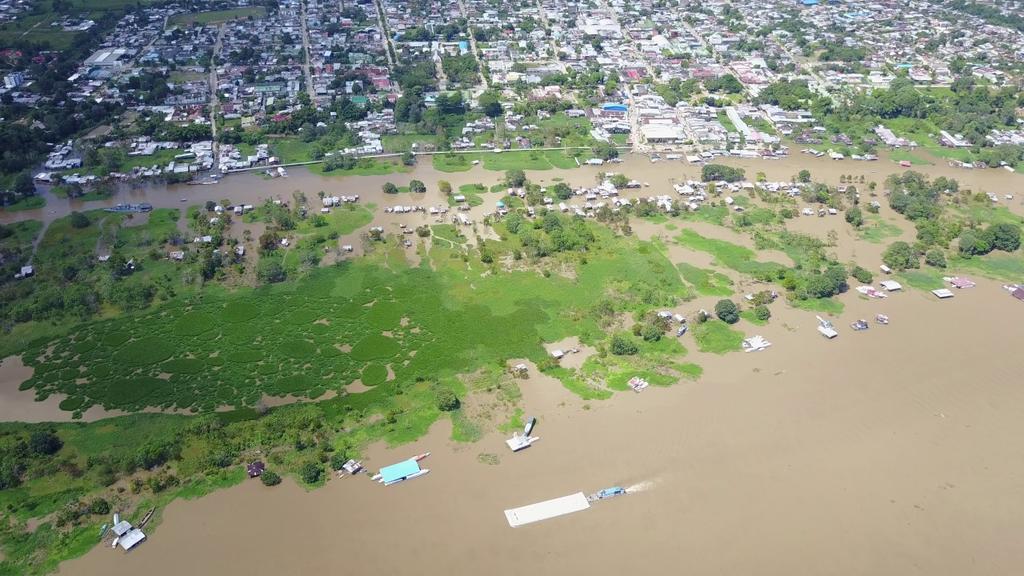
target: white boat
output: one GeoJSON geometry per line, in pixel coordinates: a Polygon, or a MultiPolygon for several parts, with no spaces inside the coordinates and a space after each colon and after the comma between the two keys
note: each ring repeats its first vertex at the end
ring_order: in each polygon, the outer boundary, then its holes
{"type": "Polygon", "coordinates": [[[831,322],[824,319],[819,316],[817,316],[819,323],[817,330],[824,336],[829,339],[835,338],[838,334],[838,333],[834,328],[831,322]]]}
{"type": "Polygon", "coordinates": [[[639,393],[648,387],[649,387],[649,383],[645,379],[635,376],[628,381],[628,386],[632,389],[637,393],[639,393]]]}
{"type": "Polygon", "coordinates": [[[511,438],[505,441],[506,443],[513,452],[517,452],[530,446],[541,438],[538,437],[528,436],[517,433],[511,438]]]}
{"type": "Polygon", "coordinates": [[[527,423],[524,428],[524,435],[529,436],[535,426],[537,421],[535,417],[531,417],[527,423]]]}
{"type": "Polygon", "coordinates": [[[875,316],[876,322],[880,324],[885,325],[889,324],[889,317],[883,314],[879,314],[875,316]]]}
{"type": "Polygon", "coordinates": [[[116,548],[119,543],[120,539],[120,537],[116,537],[113,541],[111,547],[112,548],[116,548]]]}

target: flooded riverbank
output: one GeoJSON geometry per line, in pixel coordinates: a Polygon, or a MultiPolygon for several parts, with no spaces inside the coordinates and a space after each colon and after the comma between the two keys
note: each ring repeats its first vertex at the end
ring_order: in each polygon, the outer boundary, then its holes
{"type": "MultiPolygon", "coordinates": [[[[214,185],[167,185],[151,183],[118,183],[111,197],[98,201],[84,202],[55,197],[43,188],[48,204],[45,208],[15,212],[0,211],[0,223],[33,219],[48,223],[71,212],[108,207],[121,203],[147,202],[158,208],[179,208],[203,204],[207,201],[256,204],[275,198],[290,200],[294,191],[301,191],[314,202],[319,191],[332,195],[359,194],[363,203],[373,202],[383,206],[399,204],[444,205],[447,201],[437,190],[437,181],[449,181],[455,190],[463,184],[481,183],[489,186],[502,180],[505,173],[485,170],[480,164],[465,172],[446,173],[435,170],[428,158],[422,158],[410,172],[376,176],[324,176],[300,167],[292,168],[286,178],[267,178],[258,172],[231,173],[214,185]],[[385,195],[380,188],[387,182],[406,187],[413,178],[426,182],[428,193],[385,195]]],[[[791,181],[802,168],[809,170],[814,180],[836,185],[843,176],[865,177],[865,182],[876,181],[880,187],[888,175],[907,171],[882,153],[880,160],[872,162],[819,158],[794,152],[788,157],[774,160],[721,158],[715,161],[745,169],[748,180],[754,180],[760,171],[771,181],[791,181]]],[[[623,163],[527,172],[529,179],[545,186],[562,180],[574,186],[593,185],[601,172],[620,172],[652,186],[641,190],[629,191],[624,196],[672,194],[671,182],[700,179],[701,167],[680,161],[651,162],[646,155],[625,154],[623,163]]],[[[1023,181],[1020,175],[999,169],[962,170],[938,162],[933,165],[912,167],[934,178],[940,176],[957,179],[963,187],[977,192],[1012,193],[1023,181]]],[[[479,211],[493,211],[495,197],[485,194],[488,201],[479,211]]],[[[1020,212],[1024,194],[1008,204],[1020,212]]]]}
{"type": "Polygon", "coordinates": [[[93,576],[140,573],[165,576],[187,573],[233,576],[346,571],[370,574],[498,574],[669,573],[682,563],[693,574],[1008,574],[1024,563],[1024,554],[1013,535],[1024,532],[1024,501],[1017,486],[1024,469],[1018,453],[1024,395],[1015,378],[1024,368],[1024,357],[1005,353],[1024,314],[1024,308],[989,281],[946,302],[915,290],[875,302],[847,293],[836,341],[818,336],[813,313],[781,308],[767,327],[743,329],[766,336],[774,345],[764,353],[718,356],[693,353],[688,357],[706,368],[702,380],[615,396],[611,401],[583,403],[542,375],[521,383],[525,413],[541,418],[535,433],[543,439],[523,453],[511,454],[493,433],[474,444],[452,444],[449,424],[438,424],[419,442],[393,450],[373,446],[366,461],[374,469],[429,449],[429,476],[385,488],[362,477],[331,480],[326,487],[309,493],[289,482],[271,490],[254,481],[198,500],[173,502],[148,541],[128,555],[101,547],[61,567],[61,574],[93,576]],[[650,482],[646,491],[598,504],[581,513],[517,529],[509,528],[501,510],[575,492],[650,482]],[[882,311],[893,323],[855,334],[848,322],[882,311]],[[498,465],[482,462],[482,453],[498,454],[498,465]]]}

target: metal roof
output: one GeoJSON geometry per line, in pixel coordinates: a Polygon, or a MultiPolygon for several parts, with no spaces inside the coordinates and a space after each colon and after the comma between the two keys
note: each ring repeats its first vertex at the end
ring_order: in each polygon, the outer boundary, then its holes
{"type": "Polygon", "coordinates": [[[405,478],[421,470],[417,461],[411,459],[382,468],[380,471],[383,483],[387,483],[405,478]]]}

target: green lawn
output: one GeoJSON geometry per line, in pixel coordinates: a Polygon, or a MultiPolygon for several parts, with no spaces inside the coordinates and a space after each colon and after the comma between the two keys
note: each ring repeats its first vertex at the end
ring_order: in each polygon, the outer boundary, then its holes
{"type": "Polygon", "coordinates": [[[721,320],[711,319],[696,326],[692,331],[700,351],[718,354],[723,354],[742,349],[743,333],[735,330],[721,320]]]}
{"type": "Polygon", "coordinates": [[[945,287],[945,284],[942,278],[945,274],[940,270],[926,266],[922,269],[908,270],[896,273],[898,277],[904,284],[920,290],[929,291],[945,287]]]}
{"type": "MultiPolygon", "coordinates": [[[[459,186],[458,194],[465,196],[465,203],[471,206],[477,206],[483,204],[483,199],[480,195],[488,192],[487,188],[481,184],[467,184],[459,186]]],[[[455,202],[454,198],[454,194],[448,197],[448,202],[449,206],[456,206],[461,203],[455,202]]]]}
{"type": "Polygon", "coordinates": [[[429,134],[396,134],[394,135],[383,135],[382,141],[385,152],[401,152],[412,151],[412,144],[419,144],[420,150],[426,145],[434,146],[437,142],[437,136],[429,134]]]}
{"type": "MultiPolygon", "coordinates": [[[[555,168],[564,169],[576,168],[578,165],[572,151],[553,150],[545,151],[521,150],[523,151],[505,151],[497,153],[489,152],[478,152],[462,154],[433,154],[433,165],[436,170],[444,172],[455,172],[466,171],[473,167],[472,161],[476,161],[483,164],[484,169],[495,171],[504,171],[513,169],[534,170],[547,170],[555,168]]],[[[586,154],[588,149],[580,148],[579,153],[586,154]]]]}
{"type": "Polygon", "coordinates": [[[172,16],[168,21],[168,26],[189,26],[195,24],[203,25],[224,23],[233,20],[251,17],[256,18],[263,18],[266,14],[266,9],[260,5],[253,7],[243,7],[231,9],[193,13],[183,13],[172,16]]]}
{"type": "Polygon", "coordinates": [[[1024,282],[1024,257],[1019,251],[1015,253],[993,252],[984,256],[976,256],[971,258],[951,257],[948,262],[948,268],[969,273],[974,273],[994,279],[1016,283],[1024,282]]]}
{"type": "Polygon", "coordinates": [[[921,166],[932,165],[933,163],[927,159],[904,149],[896,149],[889,152],[889,157],[896,162],[907,161],[916,166],[921,166]]]}
{"type": "Polygon", "coordinates": [[[724,110],[717,113],[717,119],[728,132],[733,133],[737,133],[738,131],[734,124],[728,117],[724,110]]]}
{"type": "Polygon", "coordinates": [[[821,312],[836,315],[841,314],[845,307],[841,301],[831,298],[813,298],[801,299],[793,298],[788,301],[793,307],[804,310],[816,312],[821,312]]]}
{"type": "Polygon", "coordinates": [[[326,176],[361,176],[384,175],[399,173],[409,172],[411,168],[394,159],[366,158],[360,158],[355,167],[350,169],[337,169],[330,171],[324,171],[324,164],[313,164],[308,166],[310,172],[326,176]]]}
{"type": "Polygon", "coordinates": [[[10,205],[0,207],[1,211],[15,212],[19,211],[37,209],[45,207],[46,201],[45,197],[39,196],[32,196],[23,198],[10,205]]]}
{"type": "Polygon", "coordinates": [[[880,243],[888,239],[897,237],[902,234],[902,230],[897,226],[885,220],[880,216],[872,214],[866,214],[865,222],[857,232],[859,237],[872,243],[880,243]]]}

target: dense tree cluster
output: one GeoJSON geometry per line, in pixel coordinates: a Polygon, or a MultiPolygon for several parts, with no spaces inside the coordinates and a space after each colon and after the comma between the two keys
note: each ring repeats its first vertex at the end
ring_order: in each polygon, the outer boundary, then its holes
{"type": "Polygon", "coordinates": [[[701,173],[702,181],[707,182],[721,181],[730,182],[737,182],[745,179],[745,171],[741,168],[733,167],[725,165],[712,163],[703,165],[701,173]]]}

